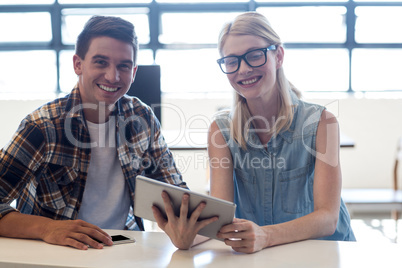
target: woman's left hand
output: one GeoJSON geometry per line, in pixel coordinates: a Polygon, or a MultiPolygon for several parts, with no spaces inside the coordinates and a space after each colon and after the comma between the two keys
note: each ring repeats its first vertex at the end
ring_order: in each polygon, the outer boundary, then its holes
{"type": "Polygon", "coordinates": [[[189,249],[192,245],[195,237],[199,231],[207,225],[219,219],[218,217],[214,217],[198,221],[199,216],[207,204],[201,202],[188,218],[189,194],[183,194],[180,210],[180,216],[178,217],[175,215],[169,196],[166,192],[162,192],[162,198],[164,203],[167,219],[162,214],[159,209],[155,206],[152,207],[153,213],[159,227],[168,235],[175,246],[180,249],[189,249]]]}
{"type": "Polygon", "coordinates": [[[269,238],[267,233],[261,227],[254,223],[254,222],[242,219],[236,219],[230,224],[223,226],[217,236],[219,238],[225,239],[224,241],[226,245],[231,246],[233,250],[238,252],[249,253],[253,253],[261,250],[269,245],[269,238]]]}

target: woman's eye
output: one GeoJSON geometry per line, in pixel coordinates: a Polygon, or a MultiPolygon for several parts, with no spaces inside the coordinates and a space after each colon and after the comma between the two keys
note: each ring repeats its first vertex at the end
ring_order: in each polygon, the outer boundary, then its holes
{"type": "Polygon", "coordinates": [[[235,59],[228,59],[225,61],[225,65],[228,66],[233,66],[237,65],[237,59],[233,58],[235,59]]]}
{"type": "Polygon", "coordinates": [[[261,59],[262,56],[263,58],[263,54],[261,53],[255,53],[248,55],[247,59],[250,61],[253,61],[261,59]]]}

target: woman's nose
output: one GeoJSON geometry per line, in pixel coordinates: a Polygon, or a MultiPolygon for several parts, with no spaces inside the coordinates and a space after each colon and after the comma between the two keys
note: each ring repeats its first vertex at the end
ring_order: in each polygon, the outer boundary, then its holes
{"type": "Polygon", "coordinates": [[[238,74],[246,74],[252,71],[252,67],[249,66],[244,59],[240,59],[242,60],[238,63],[240,64],[238,72],[240,73],[238,74]]]}

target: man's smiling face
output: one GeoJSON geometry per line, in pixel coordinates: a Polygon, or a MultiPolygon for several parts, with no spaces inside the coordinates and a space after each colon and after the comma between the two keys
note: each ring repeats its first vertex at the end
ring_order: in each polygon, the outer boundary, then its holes
{"type": "Polygon", "coordinates": [[[137,66],[134,66],[134,50],[131,44],[123,42],[113,38],[107,37],[97,37],[92,40],[84,60],[75,54],[73,59],[75,72],[79,77],[79,88],[83,104],[89,103],[99,105],[113,105],[129,90],[130,86],[134,79],[137,66]]]}

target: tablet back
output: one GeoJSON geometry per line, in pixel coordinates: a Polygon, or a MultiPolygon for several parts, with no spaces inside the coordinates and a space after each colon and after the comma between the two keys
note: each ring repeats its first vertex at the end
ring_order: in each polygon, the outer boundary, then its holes
{"type": "Polygon", "coordinates": [[[208,225],[199,231],[199,234],[215,239],[218,239],[216,235],[221,227],[232,222],[233,221],[236,205],[233,203],[206,195],[204,195],[185,189],[142,176],[136,176],[136,184],[134,206],[134,214],[148,220],[155,221],[151,207],[155,205],[161,210],[166,218],[166,215],[163,201],[161,195],[162,191],[166,191],[170,196],[176,216],[179,216],[182,197],[184,193],[189,194],[189,216],[201,201],[205,202],[206,206],[202,212],[199,219],[204,219],[219,215],[219,220],[208,225]]]}

